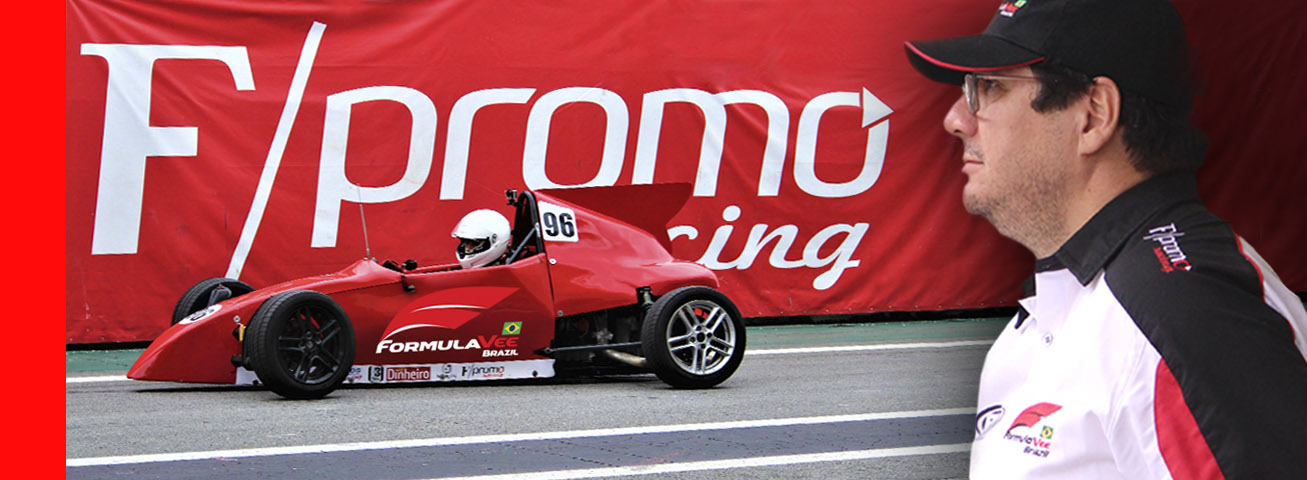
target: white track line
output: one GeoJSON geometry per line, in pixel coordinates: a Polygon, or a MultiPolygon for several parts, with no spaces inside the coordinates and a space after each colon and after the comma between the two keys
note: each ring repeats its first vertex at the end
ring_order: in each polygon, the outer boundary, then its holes
{"type": "MultiPolygon", "coordinates": [[[[888,344],[858,345],[819,347],[780,348],[746,350],[746,356],[784,355],[795,354],[824,353],[836,353],[866,351],[914,349],[921,348],[945,348],[988,345],[992,344],[994,340],[968,340],[965,341],[910,343],[888,344]]],[[[66,384],[73,384],[108,382],[130,381],[123,375],[110,375],[108,376],[66,377],[66,384]]]]}
{"type": "Polygon", "coordinates": [[[94,383],[105,382],[111,382],[126,381],[130,380],[124,375],[110,375],[108,376],[98,376],[76,377],[66,377],[66,384],[94,383]]]}
{"type": "Polygon", "coordinates": [[[753,468],[837,461],[852,461],[879,458],[967,452],[971,444],[959,444],[937,445],[822,453],[740,458],[723,460],[701,461],[606,468],[514,473],[515,474],[435,478],[427,480],[559,480],[659,474],[739,468],[753,468]]]}
{"type": "Polygon", "coordinates": [[[954,408],[950,409],[922,410],[842,415],[668,425],[513,434],[506,434],[350,443],[188,452],[66,459],[66,467],[77,467],[199,460],[218,458],[243,458],[282,455],[326,453],[475,444],[587,438],[613,436],[688,432],[733,429],[834,423],[969,414],[974,414],[974,408],[954,408]]]}
{"type": "Polygon", "coordinates": [[[818,347],[779,348],[768,349],[746,350],[746,356],[763,355],[777,355],[815,353],[828,353],[866,351],[912,349],[925,348],[946,348],[972,346],[989,345],[993,343],[993,339],[987,340],[974,340],[939,342],[857,345],[818,347]]]}

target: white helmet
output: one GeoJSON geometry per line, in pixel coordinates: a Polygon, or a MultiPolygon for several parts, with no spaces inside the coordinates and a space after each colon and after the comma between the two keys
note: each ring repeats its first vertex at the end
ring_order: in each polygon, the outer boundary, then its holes
{"type": "Polygon", "coordinates": [[[452,236],[460,240],[456,252],[460,265],[464,268],[474,268],[487,265],[499,259],[507,249],[510,239],[510,225],[507,219],[498,212],[487,209],[479,209],[469,213],[462,218],[454,229],[452,236]]]}

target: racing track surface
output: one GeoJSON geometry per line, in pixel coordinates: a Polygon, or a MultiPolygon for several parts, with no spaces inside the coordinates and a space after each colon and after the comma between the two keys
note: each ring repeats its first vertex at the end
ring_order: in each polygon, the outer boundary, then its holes
{"type": "Polygon", "coordinates": [[[66,398],[66,478],[380,479],[489,478],[824,478],[964,478],[967,466],[967,449],[974,427],[975,386],[985,352],[1004,319],[875,324],[749,327],[749,353],[734,377],[711,390],[672,390],[652,376],[387,387],[346,387],[319,401],[289,401],[258,388],[129,381],[121,378],[136,352],[69,352],[66,398]]]}

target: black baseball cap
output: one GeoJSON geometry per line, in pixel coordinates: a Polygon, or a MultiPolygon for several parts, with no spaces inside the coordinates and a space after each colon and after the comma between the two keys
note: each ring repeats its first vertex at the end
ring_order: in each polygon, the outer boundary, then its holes
{"type": "Polygon", "coordinates": [[[932,40],[907,41],[905,47],[910,63],[925,76],[935,81],[959,85],[967,73],[994,71],[1022,67],[1049,60],[1092,77],[1105,76],[1115,81],[1120,88],[1173,107],[1188,109],[1191,103],[1186,73],[1189,52],[1182,20],[1168,0],[1008,0],[1002,2],[985,31],[978,35],[932,40]]]}

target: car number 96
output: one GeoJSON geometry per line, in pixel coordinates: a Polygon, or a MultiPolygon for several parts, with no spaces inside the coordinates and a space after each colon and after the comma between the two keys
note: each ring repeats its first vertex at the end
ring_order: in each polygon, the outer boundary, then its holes
{"type": "Polygon", "coordinates": [[[578,238],[575,211],[563,206],[548,203],[543,201],[538,203],[540,218],[541,231],[546,241],[553,241],[576,242],[578,238]]]}

